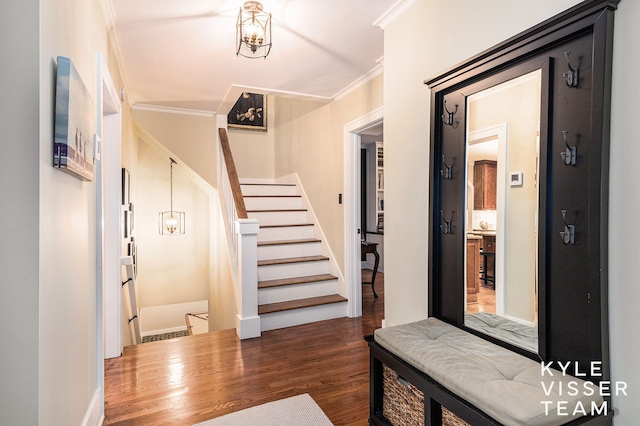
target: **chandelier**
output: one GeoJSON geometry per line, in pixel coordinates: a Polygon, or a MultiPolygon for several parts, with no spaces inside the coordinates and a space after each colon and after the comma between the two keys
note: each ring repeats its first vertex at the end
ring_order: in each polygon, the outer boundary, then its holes
{"type": "Polygon", "coordinates": [[[271,32],[271,14],[263,11],[263,7],[261,3],[257,1],[246,1],[240,9],[236,26],[236,54],[250,58],[266,58],[270,51],[272,45],[271,32]]]}
{"type": "Polygon", "coordinates": [[[159,213],[159,235],[179,235],[185,233],[185,213],[183,212],[173,210],[173,202],[172,198],[173,190],[173,165],[178,163],[172,158],[170,158],[170,209],[171,210],[159,213]]]}

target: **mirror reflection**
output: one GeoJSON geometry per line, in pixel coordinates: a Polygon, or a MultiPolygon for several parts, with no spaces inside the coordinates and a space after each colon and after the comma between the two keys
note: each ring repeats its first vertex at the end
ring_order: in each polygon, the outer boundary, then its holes
{"type": "Polygon", "coordinates": [[[538,246],[538,200],[539,126],[541,101],[541,71],[538,70],[476,93],[467,97],[466,186],[466,295],[465,325],[489,335],[534,352],[538,352],[537,333],[538,246]]]}

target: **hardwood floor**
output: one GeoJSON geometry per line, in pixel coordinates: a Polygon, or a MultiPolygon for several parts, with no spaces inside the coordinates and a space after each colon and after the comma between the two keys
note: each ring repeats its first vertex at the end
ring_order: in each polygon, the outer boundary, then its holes
{"type": "Polygon", "coordinates": [[[308,392],[335,425],[367,425],[369,389],[369,351],[363,336],[380,327],[384,314],[384,274],[378,273],[375,285],[379,298],[374,299],[370,286],[363,285],[363,316],[359,318],[343,318],[265,332],[259,338],[239,341],[233,329],[125,347],[122,357],[105,361],[105,425],[190,425],[256,405],[308,392]]]}
{"type": "Polygon", "coordinates": [[[477,297],[477,302],[473,303],[467,303],[467,313],[486,312],[496,314],[496,301],[495,290],[489,288],[481,285],[477,297]]]}

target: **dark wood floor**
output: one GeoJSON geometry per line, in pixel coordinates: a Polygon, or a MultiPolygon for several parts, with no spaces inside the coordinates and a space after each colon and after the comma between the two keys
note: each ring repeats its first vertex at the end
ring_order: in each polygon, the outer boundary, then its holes
{"type": "Polygon", "coordinates": [[[126,347],[122,357],[105,361],[105,425],[190,425],[256,405],[308,392],[335,425],[368,425],[369,369],[368,347],[362,337],[380,327],[384,311],[383,273],[378,273],[376,280],[376,290],[380,297],[374,299],[369,285],[363,285],[363,316],[359,318],[344,318],[265,332],[259,338],[239,341],[233,329],[126,347]]]}

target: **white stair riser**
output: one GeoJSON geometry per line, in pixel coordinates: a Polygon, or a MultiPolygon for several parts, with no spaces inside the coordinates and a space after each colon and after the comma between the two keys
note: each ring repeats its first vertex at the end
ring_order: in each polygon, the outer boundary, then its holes
{"type": "Polygon", "coordinates": [[[288,244],[262,246],[258,246],[258,260],[277,259],[297,257],[321,255],[321,246],[320,242],[314,242],[312,243],[288,244]]]}
{"type": "Polygon", "coordinates": [[[313,297],[331,295],[337,293],[337,279],[326,281],[307,283],[260,289],[258,293],[258,304],[266,304],[313,297]]]}
{"type": "Polygon", "coordinates": [[[261,325],[261,329],[264,331],[287,327],[309,323],[343,317],[347,316],[347,302],[331,304],[271,313],[260,315],[261,325]]]}
{"type": "Polygon", "coordinates": [[[281,212],[248,212],[248,217],[259,221],[261,225],[275,225],[298,224],[302,224],[307,223],[307,211],[283,211],[281,212]]]}
{"type": "Polygon", "coordinates": [[[286,185],[255,185],[241,184],[241,190],[243,195],[297,195],[296,186],[286,185]]]}
{"type": "Polygon", "coordinates": [[[311,262],[302,262],[290,264],[261,266],[258,267],[258,281],[266,281],[270,280],[291,278],[329,273],[329,265],[328,261],[315,261],[311,262]]]}
{"type": "Polygon", "coordinates": [[[286,209],[300,209],[302,204],[300,197],[257,197],[259,198],[251,197],[244,197],[245,206],[247,210],[286,209]]]}
{"type": "Polygon", "coordinates": [[[295,226],[271,228],[260,228],[258,235],[258,242],[266,241],[289,240],[314,238],[314,226],[310,225],[308,226],[295,226]]]}

